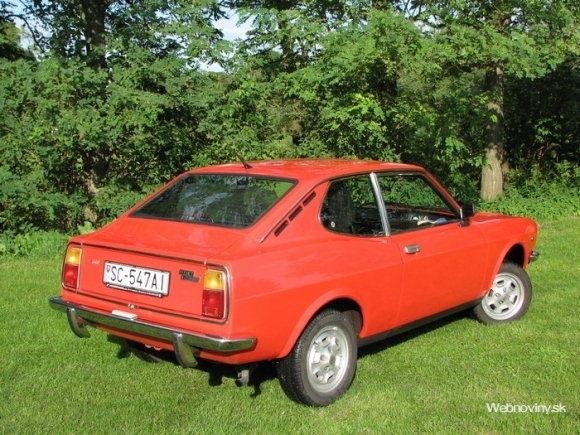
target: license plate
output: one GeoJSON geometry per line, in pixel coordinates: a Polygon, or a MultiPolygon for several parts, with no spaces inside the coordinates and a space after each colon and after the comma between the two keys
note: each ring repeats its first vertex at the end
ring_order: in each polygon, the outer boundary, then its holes
{"type": "Polygon", "coordinates": [[[169,280],[170,275],[169,272],[152,269],[109,262],[105,262],[104,269],[104,283],[109,286],[139,292],[148,293],[161,296],[168,294],[169,280]]]}

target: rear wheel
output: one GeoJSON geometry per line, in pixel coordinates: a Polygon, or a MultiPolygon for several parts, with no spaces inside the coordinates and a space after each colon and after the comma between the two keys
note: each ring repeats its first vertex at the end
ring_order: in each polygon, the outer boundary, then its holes
{"type": "Polygon", "coordinates": [[[532,284],[527,274],[519,265],[509,262],[504,262],[493,281],[492,286],[488,293],[480,303],[473,310],[474,316],[481,322],[485,324],[493,324],[509,322],[517,319],[523,316],[526,312],[530,304],[532,296],[532,284]]]}
{"type": "Polygon", "coordinates": [[[278,376],[283,390],[289,398],[299,403],[315,406],[323,406],[331,404],[343,395],[352,383],[356,371],[357,349],[356,334],[351,324],[343,314],[338,311],[329,309],[320,313],[311,321],[303,332],[290,354],[278,363],[278,376]]]}

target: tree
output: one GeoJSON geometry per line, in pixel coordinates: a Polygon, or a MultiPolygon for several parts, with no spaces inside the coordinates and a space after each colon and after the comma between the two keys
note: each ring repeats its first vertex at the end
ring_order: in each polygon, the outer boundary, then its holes
{"type": "Polygon", "coordinates": [[[444,67],[452,71],[470,71],[478,68],[485,72],[482,88],[487,104],[487,114],[483,136],[483,154],[485,159],[481,176],[481,198],[493,199],[502,192],[503,184],[502,166],[508,161],[509,150],[505,149],[504,122],[504,85],[506,76],[536,78],[542,76],[563,62],[571,45],[576,43],[578,11],[575,2],[564,0],[523,2],[515,0],[478,1],[470,0],[426,0],[397,2],[397,6],[411,16],[424,32],[440,44],[437,49],[444,67]]]}
{"type": "MultiPolygon", "coordinates": [[[[161,183],[197,163],[196,157],[208,144],[207,134],[200,125],[222,85],[217,78],[199,69],[202,62],[219,58],[228,46],[222,44],[220,33],[213,26],[213,19],[221,10],[212,0],[194,5],[187,1],[158,2],[144,1],[100,3],[105,9],[105,33],[95,36],[101,25],[88,22],[79,1],[64,1],[35,4],[40,17],[52,30],[45,34],[45,50],[38,67],[22,73],[8,72],[0,84],[5,112],[0,128],[5,149],[6,172],[20,179],[33,172],[44,175],[49,184],[38,189],[44,196],[54,192],[63,192],[81,202],[87,219],[96,223],[115,215],[120,209],[111,212],[110,202],[119,202],[125,191],[132,198],[161,183]],[[31,163],[23,166],[23,160],[14,156],[26,148],[31,163]],[[9,89],[20,89],[21,93],[15,94],[9,89]],[[104,51],[100,49],[103,40],[106,44],[104,51]]],[[[20,197],[18,192],[10,192],[10,203],[16,206],[20,197]]]]}
{"type": "Polygon", "coordinates": [[[0,58],[11,60],[24,59],[33,60],[32,54],[22,47],[20,42],[21,32],[14,23],[14,18],[20,18],[22,16],[13,12],[14,5],[5,1],[0,1],[0,58]]]}
{"type": "Polygon", "coordinates": [[[241,22],[251,21],[252,27],[247,33],[247,38],[241,42],[240,50],[257,58],[272,71],[285,72],[293,72],[311,63],[321,48],[321,41],[326,34],[349,24],[358,25],[366,19],[371,6],[369,1],[355,2],[344,0],[333,1],[307,0],[226,0],[225,4],[238,12],[241,22]]]}
{"type": "Polygon", "coordinates": [[[539,172],[546,177],[556,178],[564,175],[559,169],[579,168],[580,156],[580,70],[576,61],[570,59],[542,78],[534,80],[523,78],[509,82],[506,87],[506,110],[512,114],[506,123],[506,143],[510,150],[515,168],[525,176],[529,178],[534,175],[533,172],[539,172]]]}
{"type": "Polygon", "coordinates": [[[284,87],[284,94],[298,102],[301,108],[302,140],[294,153],[304,156],[319,154],[335,156],[396,160],[403,151],[407,117],[398,110],[402,108],[398,85],[401,73],[412,62],[419,47],[420,32],[402,15],[376,11],[368,15],[368,23],[347,22],[321,37],[319,51],[310,64],[290,74],[282,75],[279,80],[284,87]]]}

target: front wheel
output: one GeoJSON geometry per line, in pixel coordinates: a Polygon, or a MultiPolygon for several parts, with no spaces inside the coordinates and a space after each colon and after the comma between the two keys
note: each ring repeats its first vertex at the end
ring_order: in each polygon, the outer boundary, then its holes
{"type": "Polygon", "coordinates": [[[493,324],[510,322],[523,316],[526,312],[530,304],[532,296],[532,284],[526,272],[519,266],[510,262],[504,262],[494,280],[490,290],[480,303],[473,309],[473,313],[476,319],[485,324],[493,324]]]}
{"type": "Polygon", "coordinates": [[[332,403],[342,396],[351,385],[356,371],[357,349],[356,334],[352,325],[340,311],[329,309],[318,314],[308,325],[301,335],[294,348],[289,355],[278,363],[278,377],[283,390],[289,398],[299,403],[314,406],[324,406],[332,403]]]}

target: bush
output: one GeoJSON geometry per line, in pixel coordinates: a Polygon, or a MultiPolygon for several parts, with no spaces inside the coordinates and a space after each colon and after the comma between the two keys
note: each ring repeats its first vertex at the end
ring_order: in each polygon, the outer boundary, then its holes
{"type": "Polygon", "coordinates": [[[495,211],[511,215],[519,215],[531,217],[538,220],[549,220],[572,216],[580,216],[580,169],[576,166],[565,162],[557,164],[553,172],[542,174],[536,171],[526,173],[514,171],[507,180],[505,192],[494,201],[479,203],[482,210],[495,211]]]}
{"type": "Polygon", "coordinates": [[[16,234],[13,232],[5,232],[0,235],[0,259],[9,259],[27,257],[33,259],[59,259],[63,256],[68,238],[68,236],[58,232],[46,232],[37,231],[24,234],[16,234]]]}
{"type": "Polygon", "coordinates": [[[91,203],[93,209],[99,217],[98,226],[102,226],[110,222],[115,219],[145,197],[145,193],[127,190],[114,186],[109,186],[101,189],[98,194],[91,203]]]}
{"type": "Polygon", "coordinates": [[[66,232],[75,226],[78,222],[82,221],[82,196],[73,194],[69,195],[62,193],[51,191],[43,177],[42,173],[37,176],[20,176],[12,174],[6,167],[0,167],[0,231],[10,231],[20,234],[26,234],[32,231],[38,230],[66,232]]]}
{"type": "Polygon", "coordinates": [[[517,189],[513,187],[508,187],[503,194],[498,197],[495,201],[481,202],[479,206],[482,210],[493,211],[514,216],[526,216],[538,220],[553,220],[571,216],[580,216],[580,188],[576,187],[563,187],[562,185],[553,183],[547,184],[542,183],[536,184],[530,183],[523,188],[517,189]]]}

